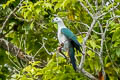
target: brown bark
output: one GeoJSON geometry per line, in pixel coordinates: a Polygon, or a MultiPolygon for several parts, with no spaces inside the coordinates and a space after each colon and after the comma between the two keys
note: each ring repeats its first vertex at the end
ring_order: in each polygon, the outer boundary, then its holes
{"type": "Polygon", "coordinates": [[[12,54],[13,55],[19,58],[24,61],[28,61],[32,60],[32,57],[28,55],[23,51],[19,48],[10,42],[9,42],[6,40],[2,38],[0,38],[0,47],[1,47],[12,54]]]}

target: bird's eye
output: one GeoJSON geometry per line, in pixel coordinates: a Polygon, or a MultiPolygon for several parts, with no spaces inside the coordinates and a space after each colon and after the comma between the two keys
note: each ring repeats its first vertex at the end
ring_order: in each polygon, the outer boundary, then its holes
{"type": "Polygon", "coordinates": [[[58,20],[57,17],[56,20],[58,20]]]}

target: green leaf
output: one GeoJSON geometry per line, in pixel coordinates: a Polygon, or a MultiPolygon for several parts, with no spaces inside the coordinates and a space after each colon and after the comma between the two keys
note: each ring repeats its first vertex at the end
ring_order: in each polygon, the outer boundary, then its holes
{"type": "MultiPolygon", "coordinates": [[[[28,12],[24,12],[24,17],[25,19],[29,18],[31,18],[31,13],[33,12],[29,11],[26,11],[28,12]]],[[[29,19],[29,20],[30,20],[31,19],[29,19]]]]}
{"type": "Polygon", "coordinates": [[[94,40],[90,40],[90,45],[91,45],[94,50],[96,46],[96,44],[94,40]]]}
{"type": "Polygon", "coordinates": [[[112,41],[114,41],[118,39],[119,39],[120,35],[120,29],[118,27],[113,34],[112,39],[112,41]]]}
{"type": "Polygon", "coordinates": [[[119,58],[120,56],[120,48],[116,49],[116,54],[119,58]]]}
{"type": "Polygon", "coordinates": [[[105,58],[105,63],[106,65],[109,58],[107,55],[105,58]]]}
{"type": "Polygon", "coordinates": [[[12,3],[16,0],[8,0],[7,3],[2,5],[3,7],[4,10],[6,8],[4,7],[10,6],[8,5],[12,3]]]}
{"type": "Polygon", "coordinates": [[[115,2],[120,2],[120,0],[115,0],[115,2]]]}
{"type": "Polygon", "coordinates": [[[52,0],[52,3],[59,1],[57,0],[52,0]]]}
{"type": "Polygon", "coordinates": [[[44,3],[44,6],[49,9],[53,8],[52,7],[52,4],[50,3],[44,3]]]}
{"type": "Polygon", "coordinates": [[[35,11],[38,16],[41,10],[41,8],[37,8],[35,11]]]}
{"type": "Polygon", "coordinates": [[[69,6],[67,4],[72,1],[70,0],[64,0],[62,4],[61,3],[61,7],[63,7],[63,9],[67,6],[69,6]]]}
{"type": "Polygon", "coordinates": [[[36,1],[38,2],[34,3],[34,7],[39,5],[39,6],[44,2],[42,1],[36,1]]]}
{"type": "Polygon", "coordinates": [[[110,10],[108,9],[112,8],[113,4],[111,4],[107,6],[106,9],[106,10],[110,10]]]}
{"type": "Polygon", "coordinates": [[[12,26],[16,23],[14,22],[12,22],[8,25],[12,26]]]}
{"type": "Polygon", "coordinates": [[[95,57],[95,53],[94,53],[90,50],[87,51],[88,55],[90,55],[90,57],[95,57]]]}
{"type": "Polygon", "coordinates": [[[60,8],[61,8],[61,4],[59,3],[57,3],[54,8],[55,13],[57,9],[60,8]]]}
{"type": "Polygon", "coordinates": [[[34,20],[30,25],[30,29],[32,30],[34,26],[34,20]]]}
{"type": "Polygon", "coordinates": [[[120,45],[120,41],[115,41],[114,45],[113,43],[114,47],[116,47],[120,45]]]}
{"type": "Polygon", "coordinates": [[[58,12],[57,15],[62,16],[67,16],[68,14],[68,12],[58,12]]]}
{"type": "Polygon", "coordinates": [[[7,4],[2,4],[3,9],[5,9],[6,5],[7,4]]]}
{"type": "Polygon", "coordinates": [[[120,15],[120,10],[116,10],[115,13],[118,15],[120,15]]]}

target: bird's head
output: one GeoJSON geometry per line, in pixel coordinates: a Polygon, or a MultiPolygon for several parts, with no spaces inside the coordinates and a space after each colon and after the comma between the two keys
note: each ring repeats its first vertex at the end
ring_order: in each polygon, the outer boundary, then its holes
{"type": "Polygon", "coordinates": [[[52,21],[52,22],[56,22],[57,23],[62,22],[62,19],[58,17],[55,17],[52,21]]]}

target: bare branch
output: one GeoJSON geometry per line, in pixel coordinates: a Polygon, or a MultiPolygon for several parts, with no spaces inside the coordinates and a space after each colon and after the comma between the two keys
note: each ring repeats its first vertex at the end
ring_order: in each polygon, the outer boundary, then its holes
{"type": "Polygon", "coordinates": [[[86,37],[84,39],[83,43],[87,43],[86,42],[90,35],[95,23],[96,23],[96,19],[93,19],[93,20],[89,29],[87,35],[86,33],[86,37]]]}
{"type": "Polygon", "coordinates": [[[35,52],[34,59],[36,56],[43,47],[43,44],[36,53],[35,52]]]}
{"type": "Polygon", "coordinates": [[[86,48],[87,48],[92,51],[98,55],[99,55],[99,52],[98,52],[87,46],[86,48]]]}
{"type": "Polygon", "coordinates": [[[42,40],[42,43],[43,47],[48,54],[50,55],[54,54],[52,52],[50,53],[45,46],[44,38],[45,39],[44,37],[42,40]]]}
{"type": "Polygon", "coordinates": [[[12,54],[12,55],[16,56],[22,60],[26,62],[26,61],[30,61],[32,58],[32,57],[28,55],[16,46],[4,39],[0,38],[0,47],[4,48],[6,50],[12,54]]]}
{"type": "MultiPolygon", "coordinates": [[[[81,60],[79,65],[79,69],[80,71],[83,67],[85,59],[85,52],[83,56],[82,54],[81,60]]],[[[86,48],[85,47],[85,49],[86,49],[86,48]]],[[[83,52],[82,51],[82,53],[83,53],[83,52]]]]}
{"type": "Polygon", "coordinates": [[[7,17],[2,26],[2,29],[1,29],[3,33],[3,30],[5,27],[8,20],[11,16],[17,9],[21,4],[23,1],[24,0],[21,0],[17,7],[15,8],[14,9],[14,10],[10,12],[10,13],[7,17]]]}
{"type": "Polygon", "coordinates": [[[81,61],[79,67],[80,71],[82,69],[84,61],[85,61],[85,57],[86,49],[86,42],[88,38],[90,35],[95,23],[96,23],[96,20],[94,18],[92,24],[91,22],[91,27],[89,29],[87,34],[86,35],[86,36],[83,41],[82,47],[83,51],[81,52],[85,55],[82,55],[81,61]]]}
{"type": "Polygon", "coordinates": [[[106,5],[105,4],[104,0],[102,0],[102,6],[106,5]]]}
{"type": "Polygon", "coordinates": [[[95,12],[93,8],[92,7],[92,6],[89,2],[88,0],[85,0],[89,6],[93,13],[95,12]]]}
{"type": "Polygon", "coordinates": [[[98,21],[100,29],[103,35],[101,35],[101,46],[99,55],[100,65],[101,63],[102,73],[103,75],[105,80],[106,80],[106,76],[105,72],[104,67],[102,56],[103,50],[103,45],[105,37],[104,35],[105,35],[103,32],[102,26],[99,21],[98,21]]]}
{"type": "MultiPolygon", "coordinates": [[[[103,30],[101,29],[102,34],[103,33],[103,35],[101,35],[101,48],[100,47],[99,60],[100,60],[100,63],[102,68],[102,74],[103,74],[105,80],[106,79],[106,76],[105,76],[104,64],[103,64],[102,53],[103,53],[103,44],[104,44],[104,40],[105,40],[105,34],[106,34],[107,29],[109,25],[109,22],[111,19],[114,19],[115,17],[113,17],[111,18],[107,21],[105,30],[104,30],[104,33],[103,30]]],[[[102,26],[100,25],[100,28],[102,28],[102,26]]],[[[117,17],[117,16],[116,16],[117,17]]],[[[100,24],[100,23],[99,23],[100,24]]]]}
{"type": "Polygon", "coordinates": [[[99,16],[96,17],[99,18],[107,14],[112,11],[118,7],[120,3],[116,3],[118,4],[112,8],[108,11],[104,13],[99,16]]]}
{"type": "Polygon", "coordinates": [[[106,43],[106,40],[105,43],[106,51],[110,60],[112,64],[112,66],[117,76],[120,78],[119,75],[118,71],[114,68],[117,68],[115,67],[116,65],[118,69],[120,67],[116,64],[115,63],[112,59],[108,50],[106,43]]]}
{"type": "Polygon", "coordinates": [[[93,15],[92,14],[86,7],[80,0],[77,1],[79,1],[81,6],[87,11],[89,15],[93,18],[93,15]]]}
{"type": "MultiPolygon", "coordinates": [[[[85,25],[89,30],[90,26],[82,22],[79,23],[85,25]]],[[[96,32],[93,28],[92,30],[93,32],[99,35],[103,34],[102,33],[96,32]]]]}
{"type": "Polygon", "coordinates": [[[61,51],[62,52],[56,51],[57,54],[61,54],[59,55],[61,56],[67,60],[68,60],[67,56],[61,51]]]}
{"type": "Polygon", "coordinates": [[[21,68],[10,58],[10,55],[8,55],[8,59],[9,59],[11,63],[19,69],[21,68]]]}
{"type": "Polygon", "coordinates": [[[14,12],[13,15],[14,15],[16,19],[27,22],[30,22],[34,20],[28,20],[18,17],[14,12]]]}
{"type": "Polygon", "coordinates": [[[98,10],[98,0],[96,0],[95,3],[96,10],[98,10]]]}
{"type": "Polygon", "coordinates": [[[87,34],[87,32],[79,32],[77,35],[77,36],[83,34],[87,34]]]}
{"type": "Polygon", "coordinates": [[[98,22],[102,35],[103,33],[102,24],[101,26],[99,19],[98,22]]]}
{"type": "Polygon", "coordinates": [[[98,80],[98,79],[88,72],[86,71],[82,68],[81,72],[86,76],[92,80],[98,80]]]}

